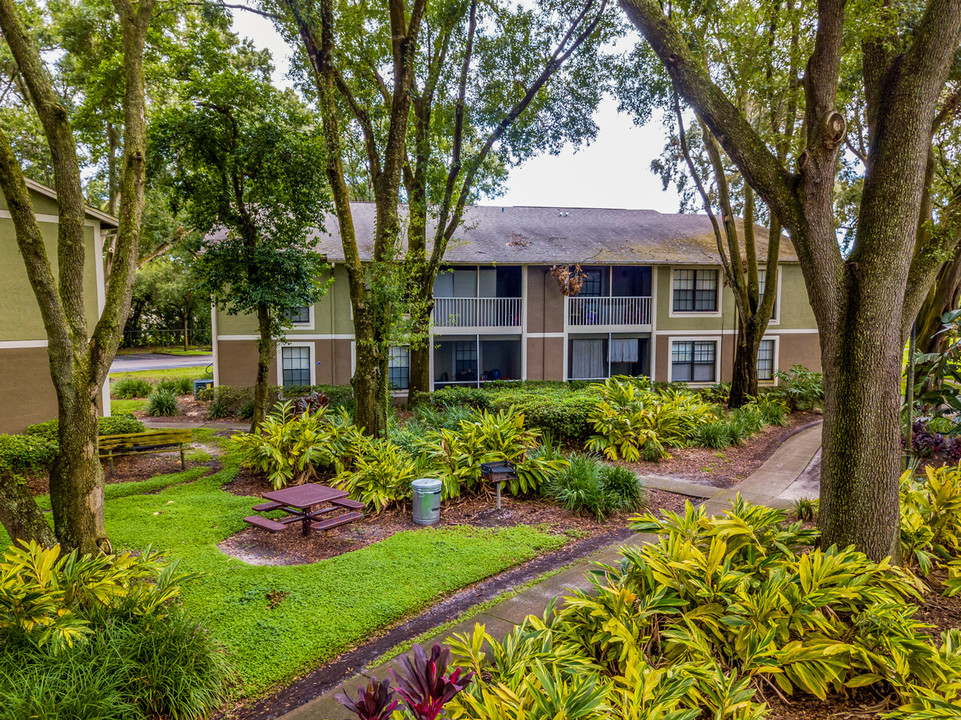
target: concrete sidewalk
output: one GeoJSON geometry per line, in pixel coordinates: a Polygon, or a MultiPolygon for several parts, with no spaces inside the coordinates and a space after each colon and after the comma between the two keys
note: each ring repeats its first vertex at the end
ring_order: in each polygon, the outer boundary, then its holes
{"type": "MultiPolygon", "coordinates": [[[[704,506],[711,515],[725,511],[737,492],[753,502],[774,507],[789,507],[797,493],[806,493],[810,480],[804,476],[820,451],[821,425],[817,424],[788,438],[760,468],[735,488],[721,489],[676,479],[652,477],[642,478],[646,486],[699,498],[709,497],[704,506]]],[[[503,638],[529,615],[541,616],[552,599],[563,596],[577,589],[589,589],[592,585],[586,576],[595,563],[615,564],[619,562],[619,549],[626,545],[639,545],[654,538],[650,534],[636,534],[615,546],[610,546],[578,562],[568,569],[499,603],[422,643],[426,647],[445,641],[453,634],[472,634],[475,624],[483,624],[492,637],[503,638]]],[[[308,703],[282,716],[282,720],[345,720],[351,714],[332,697],[343,687],[352,697],[356,697],[357,689],[368,682],[369,677],[386,678],[390,668],[399,670],[396,658],[386,663],[367,668],[308,703]]],[[[813,497],[817,497],[817,488],[815,484],[813,497]]]]}

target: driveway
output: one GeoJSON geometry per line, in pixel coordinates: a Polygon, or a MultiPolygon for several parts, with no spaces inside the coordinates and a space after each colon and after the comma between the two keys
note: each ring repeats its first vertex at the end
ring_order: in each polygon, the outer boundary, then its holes
{"type": "Polygon", "coordinates": [[[111,372],[122,372],[146,370],[157,370],[211,365],[213,361],[213,354],[186,356],[169,355],[157,353],[143,353],[139,354],[132,354],[118,355],[111,366],[111,372]]]}

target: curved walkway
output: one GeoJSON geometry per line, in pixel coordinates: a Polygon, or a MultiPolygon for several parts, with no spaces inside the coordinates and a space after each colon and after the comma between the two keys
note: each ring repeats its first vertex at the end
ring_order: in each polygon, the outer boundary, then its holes
{"type": "MultiPolygon", "coordinates": [[[[721,489],[686,481],[660,477],[641,477],[646,486],[699,498],[708,497],[703,506],[713,515],[727,509],[729,501],[739,492],[754,503],[781,508],[789,507],[797,497],[817,496],[817,477],[813,476],[813,496],[810,470],[819,459],[821,436],[821,423],[788,438],[761,467],[734,488],[721,489]]],[[[503,637],[530,614],[542,615],[551,601],[576,589],[589,589],[591,585],[587,577],[595,562],[614,564],[619,563],[619,549],[625,545],[638,545],[654,538],[647,534],[635,534],[622,542],[608,547],[535,585],[463,621],[422,643],[426,646],[445,641],[454,633],[471,634],[476,623],[484,624],[488,633],[494,637],[503,637]]],[[[352,697],[356,696],[357,689],[368,682],[369,677],[386,678],[390,668],[399,669],[396,659],[375,667],[359,668],[357,674],[348,678],[330,677],[325,685],[317,688],[318,695],[308,703],[283,715],[281,707],[255,717],[280,717],[284,720],[327,720],[344,717],[346,710],[332,697],[343,686],[352,697]]]]}

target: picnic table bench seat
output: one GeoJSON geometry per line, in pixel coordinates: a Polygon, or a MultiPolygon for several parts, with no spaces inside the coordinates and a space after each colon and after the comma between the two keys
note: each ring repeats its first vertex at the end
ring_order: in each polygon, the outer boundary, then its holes
{"type": "Polygon", "coordinates": [[[266,512],[278,509],[284,507],[283,503],[278,502],[274,501],[270,501],[253,506],[252,510],[259,512],[266,512]]]}
{"type": "Polygon", "coordinates": [[[332,500],[330,501],[332,504],[353,510],[361,510],[365,507],[365,503],[345,498],[332,500]]]}
{"type": "Polygon", "coordinates": [[[244,522],[268,531],[274,533],[282,531],[286,528],[286,524],[272,520],[259,516],[249,516],[244,518],[244,522]]]}
{"type": "Polygon", "coordinates": [[[123,434],[99,436],[98,451],[100,459],[109,458],[111,472],[113,476],[114,469],[113,458],[121,456],[162,452],[174,448],[179,448],[182,469],[186,469],[185,452],[185,446],[191,444],[193,440],[192,429],[169,429],[123,434]]]}
{"type": "Polygon", "coordinates": [[[363,513],[354,511],[333,517],[329,519],[319,522],[313,522],[311,526],[313,530],[329,530],[352,522],[363,518],[363,513]]]}

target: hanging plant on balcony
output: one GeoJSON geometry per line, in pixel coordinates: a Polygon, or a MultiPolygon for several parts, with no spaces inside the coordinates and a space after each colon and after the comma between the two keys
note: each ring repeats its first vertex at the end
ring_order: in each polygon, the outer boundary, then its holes
{"type": "Polygon", "coordinates": [[[548,272],[557,282],[560,290],[563,295],[571,297],[578,295],[583,285],[586,275],[579,264],[575,265],[555,265],[550,268],[548,272]]]}

